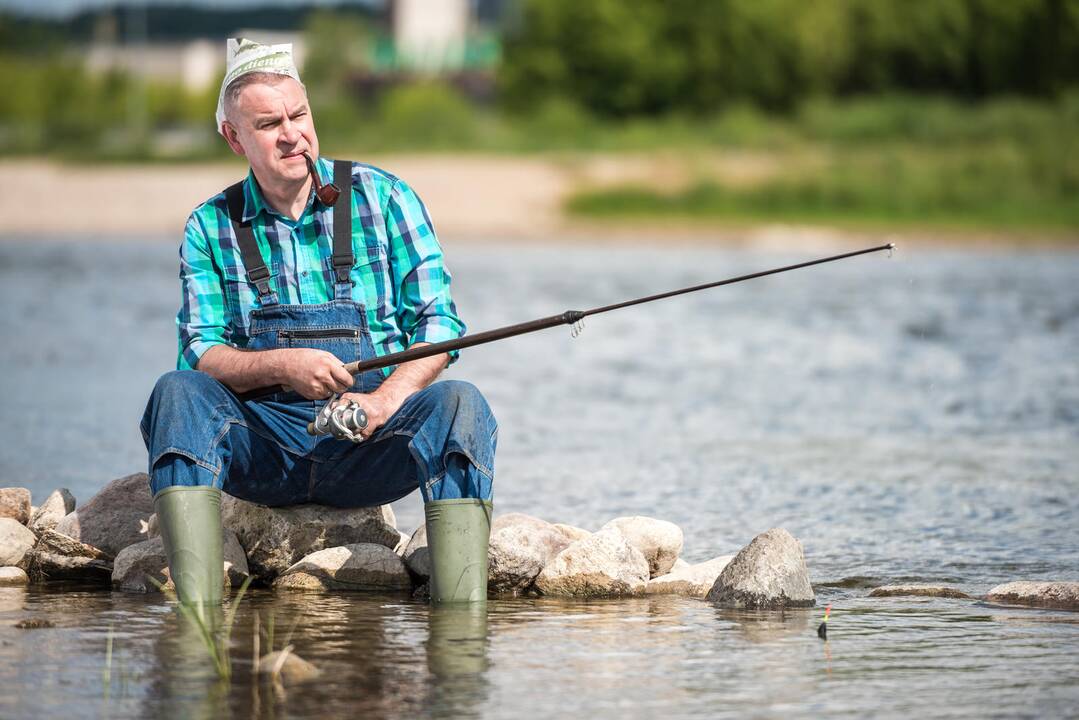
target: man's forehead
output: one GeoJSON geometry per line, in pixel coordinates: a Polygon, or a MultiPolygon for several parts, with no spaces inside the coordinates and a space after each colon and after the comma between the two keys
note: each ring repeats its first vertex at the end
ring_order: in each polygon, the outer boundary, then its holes
{"type": "Polygon", "coordinates": [[[307,98],[302,86],[292,78],[286,77],[278,82],[256,82],[244,87],[239,95],[237,104],[245,110],[255,114],[275,114],[280,112],[282,105],[291,110],[307,104],[307,98]]]}

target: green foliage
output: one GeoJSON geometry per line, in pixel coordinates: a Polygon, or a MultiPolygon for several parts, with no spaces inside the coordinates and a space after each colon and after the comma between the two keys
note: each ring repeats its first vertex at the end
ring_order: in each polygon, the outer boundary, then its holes
{"type": "Polygon", "coordinates": [[[721,220],[741,219],[953,225],[997,228],[1027,226],[1079,229],[1079,166],[1072,160],[1079,152],[1079,93],[1072,92],[1053,105],[1017,99],[1003,99],[981,105],[968,105],[942,99],[920,99],[908,96],[858,99],[850,102],[818,101],[807,104],[787,127],[773,126],[772,137],[784,137],[793,151],[780,171],[750,186],[731,186],[707,176],[674,194],[652,187],[619,187],[582,193],[572,199],[568,209],[581,215],[612,218],[653,217],[721,220]],[[808,157],[823,157],[817,161],[796,160],[808,157]]]}
{"type": "Polygon", "coordinates": [[[812,4],[797,0],[640,0],[628,4],[619,0],[525,0],[522,22],[516,32],[507,37],[499,77],[501,95],[508,108],[525,113],[554,97],[567,99],[607,119],[684,112],[711,113],[732,103],[747,102],[773,110],[791,110],[810,96],[890,91],[945,92],[973,98],[1002,93],[1050,96],[1079,81],[1079,0],[835,0],[812,4]]]}

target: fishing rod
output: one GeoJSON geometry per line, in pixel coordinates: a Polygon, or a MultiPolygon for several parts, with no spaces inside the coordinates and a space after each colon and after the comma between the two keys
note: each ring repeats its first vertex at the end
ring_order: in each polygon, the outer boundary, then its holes
{"type": "MultiPolygon", "coordinates": [[[[462,337],[452,340],[416,347],[375,358],[345,364],[344,369],[354,376],[365,372],[501,340],[561,325],[573,325],[575,338],[580,332],[584,318],[624,308],[677,296],[871,253],[895,250],[894,242],[873,247],[679,289],[585,310],[568,310],[563,313],[462,337]]],[[[332,408],[337,397],[332,397],[307,430],[312,434],[321,434],[351,429],[351,436],[366,426],[366,416],[356,403],[351,402],[332,408]]],[[[244,402],[289,390],[285,386],[278,385],[253,390],[239,395],[244,402]]]]}

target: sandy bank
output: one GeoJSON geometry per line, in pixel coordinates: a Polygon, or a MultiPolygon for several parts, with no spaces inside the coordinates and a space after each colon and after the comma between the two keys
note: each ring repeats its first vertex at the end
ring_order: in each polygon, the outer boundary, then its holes
{"type": "MultiPolygon", "coordinates": [[[[941,245],[955,244],[988,246],[1079,245],[1079,236],[1008,233],[942,233],[937,230],[890,232],[782,225],[695,223],[630,220],[612,223],[569,219],[562,210],[565,199],[579,187],[599,187],[634,182],[676,187],[687,181],[685,158],[655,155],[571,156],[397,155],[362,158],[407,180],[423,197],[441,236],[448,242],[503,241],[549,242],[581,240],[623,243],[654,242],[737,244],[771,247],[825,248],[888,241],[941,245]]],[[[243,176],[247,167],[240,162],[170,165],[69,165],[40,159],[0,161],[0,240],[31,236],[48,236],[94,240],[178,239],[190,210],[208,197],[243,176]]],[[[717,172],[732,183],[769,171],[756,157],[727,156],[717,172]]]]}

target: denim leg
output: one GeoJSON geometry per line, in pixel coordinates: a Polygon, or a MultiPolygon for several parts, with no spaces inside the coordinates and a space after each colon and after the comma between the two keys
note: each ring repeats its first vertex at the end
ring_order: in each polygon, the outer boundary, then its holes
{"type": "Polygon", "coordinates": [[[356,507],[382,504],[401,498],[419,486],[425,501],[462,498],[490,499],[493,491],[494,459],[497,440],[497,423],[482,393],[470,383],[450,380],[435,383],[411,396],[393,416],[370,439],[355,445],[346,441],[327,439],[320,444],[314,456],[316,479],[312,495],[312,501],[342,507],[356,507]]]}
{"type": "Polygon", "coordinates": [[[301,457],[314,444],[303,429],[313,416],[314,409],[269,402],[242,402],[218,381],[199,371],[173,371],[160,378],[149,401],[141,426],[148,451],[152,494],[172,485],[206,485],[218,487],[233,496],[269,505],[281,505],[307,502],[311,465],[301,457]]]}

